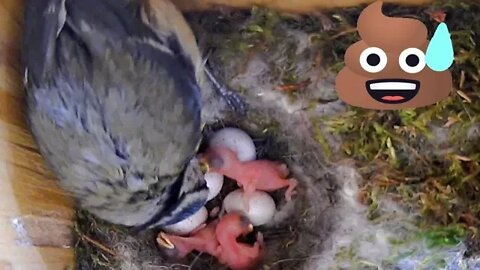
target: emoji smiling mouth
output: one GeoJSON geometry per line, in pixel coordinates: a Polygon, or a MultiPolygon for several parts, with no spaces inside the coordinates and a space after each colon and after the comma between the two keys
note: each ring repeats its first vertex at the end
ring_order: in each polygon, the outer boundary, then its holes
{"type": "Polygon", "coordinates": [[[366,87],[367,91],[371,97],[380,102],[388,104],[399,104],[404,103],[414,98],[418,94],[420,86],[420,82],[416,80],[396,79],[380,79],[376,80],[370,80],[366,82],[366,87]]]}

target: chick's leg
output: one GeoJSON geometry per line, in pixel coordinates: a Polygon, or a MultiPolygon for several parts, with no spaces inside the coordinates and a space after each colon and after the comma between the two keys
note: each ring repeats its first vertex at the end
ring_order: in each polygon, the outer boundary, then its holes
{"type": "Polygon", "coordinates": [[[248,212],[250,208],[250,200],[252,197],[256,189],[256,186],[255,181],[251,180],[244,186],[244,188],[243,201],[245,210],[248,212]]]}
{"type": "Polygon", "coordinates": [[[211,218],[215,218],[219,216],[221,209],[219,206],[217,206],[213,208],[209,213],[209,217],[211,218]]]}
{"type": "Polygon", "coordinates": [[[276,163],[275,165],[275,169],[280,177],[285,178],[290,174],[289,170],[286,164],[282,163],[276,163]]]}
{"type": "Polygon", "coordinates": [[[258,243],[260,247],[263,247],[265,245],[264,240],[263,234],[260,232],[258,232],[257,235],[256,239],[256,243],[258,243]]]}
{"type": "Polygon", "coordinates": [[[298,181],[296,179],[290,178],[292,179],[288,179],[289,184],[287,189],[285,193],[285,197],[287,201],[291,201],[292,197],[296,192],[294,190],[298,184],[298,181]]]}
{"type": "Polygon", "coordinates": [[[220,82],[217,77],[213,73],[213,71],[211,67],[207,65],[205,69],[205,73],[210,81],[217,92],[233,110],[236,111],[242,115],[245,115],[247,110],[247,106],[245,101],[242,97],[231,90],[225,84],[220,82]]]}

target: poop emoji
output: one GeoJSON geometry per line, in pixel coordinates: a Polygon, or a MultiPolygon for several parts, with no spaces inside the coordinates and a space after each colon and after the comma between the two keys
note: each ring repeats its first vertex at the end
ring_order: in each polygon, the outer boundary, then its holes
{"type": "Polygon", "coordinates": [[[362,12],[357,23],[357,27],[361,40],[350,46],[345,53],[345,66],[338,74],[336,80],[336,90],[341,100],[350,105],[370,109],[388,110],[421,107],[431,105],[446,98],[452,89],[452,77],[448,69],[453,62],[453,48],[449,33],[445,23],[441,23],[437,28],[431,40],[427,39],[427,29],[422,22],[414,19],[390,17],[386,16],[382,13],[382,1],[377,1],[366,7],[362,12]]]}

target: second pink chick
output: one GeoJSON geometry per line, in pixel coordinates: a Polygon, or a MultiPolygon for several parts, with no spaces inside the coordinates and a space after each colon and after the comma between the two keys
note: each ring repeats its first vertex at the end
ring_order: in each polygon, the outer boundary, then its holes
{"type": "Polygon", "coordinates": [[[237,154],[229,148],[223,147],[210,147],[206,153],[200,155],[200,160],[207,163],[209,167],[209,171],[222,174],[237,181],[238,184],[243,187],[245,192],[246,202],[255,190],[268,191],[273,191],[287,187],[285,194],[286,201],[290,201],[295,188],[298,183],[296,179],[291,178],[287,178],[289,173],[287,166],[281,163],[267,160],[258,160],[242,162],[238,160],[237,154]]]}
{"type": "Polygon", "coordinates": [[[171,256],[182,258],[194,250],[207,253],[216,257],[222,263],[234,270],[244,270],[251,269],[259,264],[263,257],[264,251],[263,237],[258,233],[257,240],[253,246],[243,243],[238,242],[237,238],[253,231],[253,226],[247,218],[237,213],[230,213],[220,218],[220,220],[212,222],[207,226],[200,229],[195,232],[190,236],[185,237],[160,233],[157,239],[159,246],[166,251],[171,256]]]}

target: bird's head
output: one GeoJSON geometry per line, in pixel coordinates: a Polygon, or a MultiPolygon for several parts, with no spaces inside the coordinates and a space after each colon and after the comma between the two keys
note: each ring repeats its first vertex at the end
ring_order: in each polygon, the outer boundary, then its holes
{"type": "Polygon", "coordinates": [[[254,228],[252,224],[248,218],[238,213],[233,212],[226,215],[221,218],[217,226],[217,232],[231,236],[235,239],[240,236],[245,236],[252,232],[254,228]]]}
{"type": "MultiPolygon", "coordinates": [[[[162,253],[163,253],[168,257],[182,257],[190,252],[190,248],[185,245],[182,245],[184,241],[178,241],[177,245],[175,245],[172,241],[170,236],[163,232],[160,232],[156,239],[159,247],[162,253]]],[[[183,238],[175,237],[174,235],[173,239],[181,239],[183,238]]]]}
{"type": "Polygon", "coordinates": [[[152,228],[159,228],[174,224],[187,218],[195,213],[206,204],[208,195],[208,188],[199,162],[197,158],[192,158],[186,167],[176,179],[174,183],[169,188],[163,201],[159,204],[158,211],[146,222],[140,226],[136,226],[134,230],[138,232],[145,229],[152,228]]]}
{"type": "Polygon", "coordinates": [[[232,150],[226,147],[211,147],[204,153],[198,155],[197,157],[201,165],[203,171],[208,171],[221,173],[227,171],[233,167],[238,161],[237,154],[232,150]]]}

